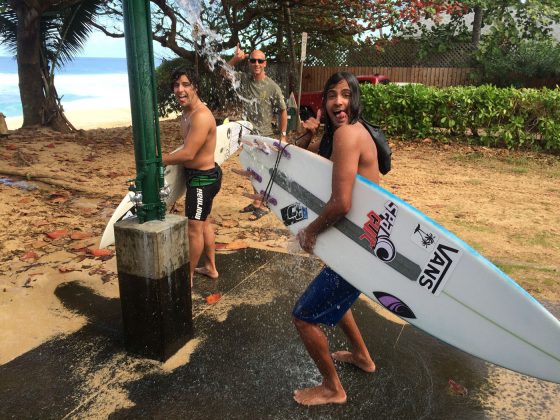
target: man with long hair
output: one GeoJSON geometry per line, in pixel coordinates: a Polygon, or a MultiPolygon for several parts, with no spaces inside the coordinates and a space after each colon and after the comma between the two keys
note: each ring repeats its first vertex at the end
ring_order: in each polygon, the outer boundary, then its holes
{"type": "MultiPolygon", "coordinates": [[[[304,251],[312,253],[319,234],[332,226],[346,215],[352,206],[352,193],[356,175],[360,175],[375,183],[379,183],[379,171],[376,146],[371,136],[360,121],[361,109],[359,84],[355,76],[347,72],[338,72],[331,76],[324,86],[322,107],[317,116],[302,123],[307,132],[296,144],[317,153],[333,162],[331,197],[316,219],[296,235],[304,251]],[[317,131],[322,113],[326,116],[325,132],[320,142],[310,142],[317,131]]],[[[361,292],[328,267],[325,267],[303,293],[293,309],[293,320],[300,336],[321,374],[323,379],[319,386],[295,390],[294,399],[302,405],[315,405],[346,402],[347,396],[336,371],[334,360],[353,364],[365,372],[374,372],[376,368],[354,319],[350,308],[361,292]],[[332,326],[339,325],[349,340],[352,351],[338,351],[331,354],[326,336],[321,328],[320,324],[332,326]]]]}

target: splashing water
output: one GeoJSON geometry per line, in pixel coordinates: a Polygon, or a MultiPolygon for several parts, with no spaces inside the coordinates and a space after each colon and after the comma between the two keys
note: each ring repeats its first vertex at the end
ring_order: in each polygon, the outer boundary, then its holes
{"type": "Polygon", "coordinates": [[[180,0],[179,3],[186,13],[187,21],[190,22],[193,42],[201,48],[198,52],[205,58],[209,68],[214,71],[217,67],[226,74],[226,78],[230,80],[233,88],[238,98],[243,102],[251,106],[257,106],[257,100],[244,97],[240,92],[240,82],[237,77],[235,71],[218,53],[216,45],[223,41],[223,37],[212,30],[206,27],[202,21],[201,16],[203,9],[203,0],[180,0]]]}

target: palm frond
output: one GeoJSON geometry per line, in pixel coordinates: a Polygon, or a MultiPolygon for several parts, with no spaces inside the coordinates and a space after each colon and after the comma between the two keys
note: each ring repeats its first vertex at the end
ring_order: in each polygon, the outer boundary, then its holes
{"type": "Polygon", "coordinates": [[[14,10],[7,10],[0,13],[0,38],[4,46],[11,52],[15,55],[17,50],[17,18],[16,14],[14,10]]]}
{"type": "Polygon", "coordinates": [[[51,9],[42,15],[41,28],[44,49],[47,59],[51,64],[51,68],[56,67],[60,68],[80,52],[93,29],[92,23],[94,23],[96,18],[99,13],[104,2],[101,0],[83,0],[72,6],[60,9],[51,9]]]}

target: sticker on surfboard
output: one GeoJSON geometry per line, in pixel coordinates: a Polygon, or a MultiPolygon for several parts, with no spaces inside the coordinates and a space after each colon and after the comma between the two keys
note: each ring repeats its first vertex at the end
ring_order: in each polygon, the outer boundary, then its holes
{"type": "Polygon", "coordinates": [[[414,313],[407,304],[398,298],[388,293],[376,291],[372,291],[374,295],[381,305],[394,314],[400,317],[411,319],[415,319],[416,317],[414,313]]]}
{"type": "Polygon", "coordinates": [[[368,219],[363,226],[363,234],[359,237],[368,241],[370,248],[374,250],[374,254],[381,260],[385,262],[390,262],[396,257],[396,250],[394,245],[390,238],[392,228],[396,220],[398,212],[398,206],[392,201],[387,201],[382,212],[378,213],[372,210],[367,215],[368,219]]]}
{"type": "Polygon", "coordinates": [[[435,248],[417,280],[418,285],[426,290],[436,296],[442,292],[447,282],[462,256],[462,250],[457,247],[441,243],[435,248]]]}
{"type": "Polygon", "coordinates": [[[282,219],[285,225],[288,226],[306,219],[308,218],[308,209],[300,203],[296,202],[296,203],[292,204],[281,209],[281,213],[282,219]]]}

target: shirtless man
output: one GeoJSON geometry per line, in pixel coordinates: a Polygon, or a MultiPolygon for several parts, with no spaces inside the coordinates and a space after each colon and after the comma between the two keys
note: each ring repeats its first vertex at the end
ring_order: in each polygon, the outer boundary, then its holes
{"type": "Polygon", "coordinates": [[[211,211],[213,199],[221,188],[222,173],[220,167],[215,163],[214,158],[216,143],[216,124],[214,116],[204,103],[199,99],[197,81],[193,72],[185,68],[179,68],[172,74],[172,86],[174,94],[183,110],[180,126],[180,133],[185,142],[181,150],[171,154],[162,154],[163,165],[181,164],[185,167],[186,185],[185,215],[188,219],[188,227],[190,274],[191,286],[195,271],[214,279],[218,278],[218,273],[215,262],[215,234],[210,222],[207,218],[211,211]],[[205,266],[201,268],[196,268],[203,251],[206,257],[205,266]]]}
{"type": "MultiPolygon", "coordinates": [[[[371,136],[359,120],[361,113],[359,82],[352,74],[345,72],[334,73],[326,83],[323,93],[322,110],[318,111],[317,119],[312,118],[303,123],[306,133],[297,144],[330,159],[333,163],[331,196],[317,218],[297,235],[300,245],[305,251],[312,253],[319,234],[343,218],[352,206],[352,194],[355,177],[359,174],[375,183],[380,182],[376,146],[371,136]],[[327,118],[324,135],[320,142],[310,143],[319,125],[321,114],[326,112],[327,118]]],[[[350,308],[361,293],[330,268],[326,266],[297,301],[293,311],[293,321],[300,336],[323,378],[320,386],[295,390],[294,399],[302,405],[315,405],[346,402],[347,397],[336,371],[334,360],[350,363],[369,373],[374,372],[376,368],[354,319],[350,308]],[[327,339],[319,324],[333,326],[339,324],[349,341],[352,351],[340,351],[330,354],[327,339]]]]}

